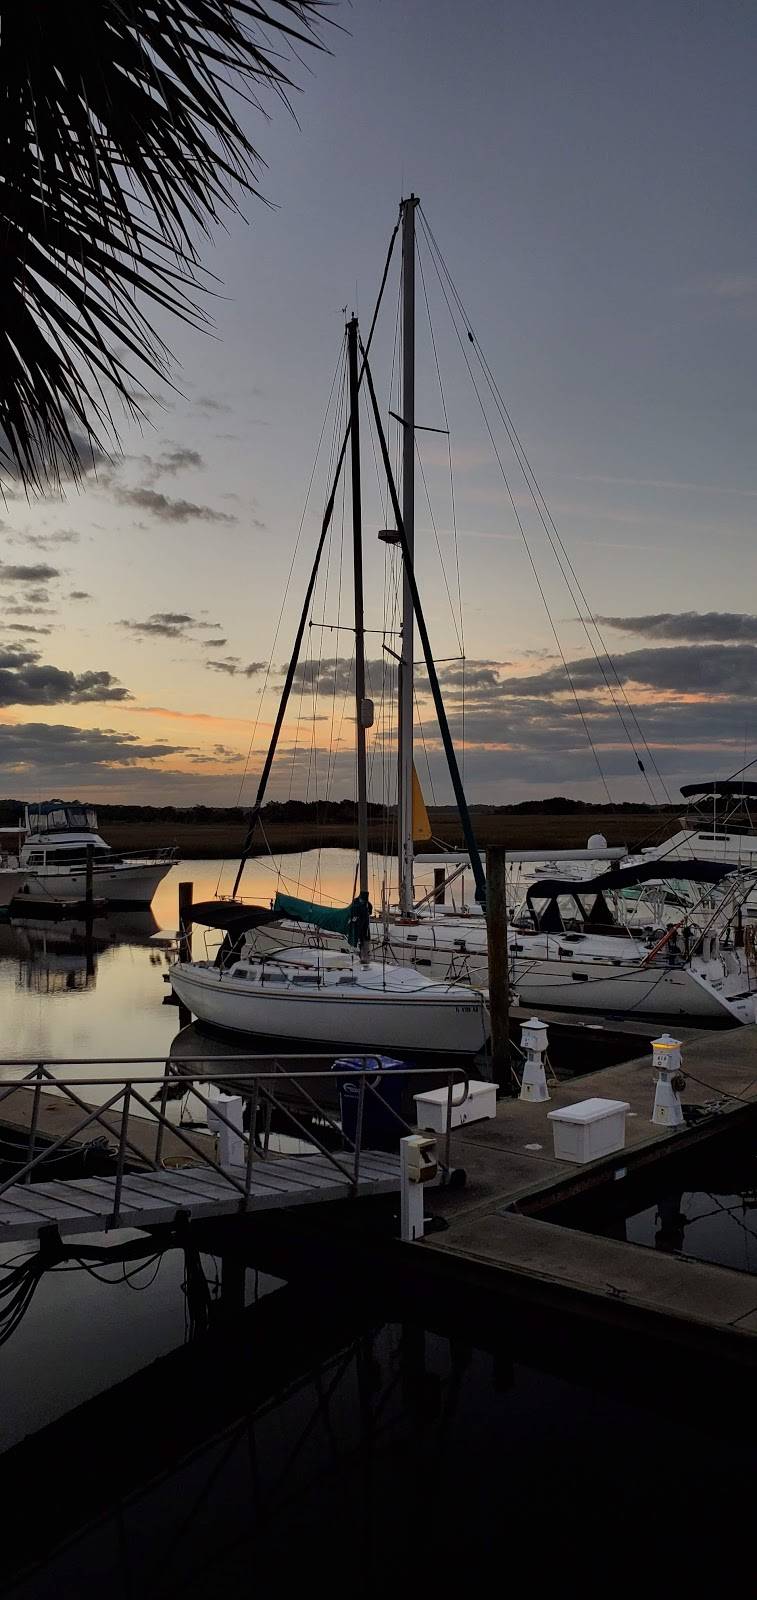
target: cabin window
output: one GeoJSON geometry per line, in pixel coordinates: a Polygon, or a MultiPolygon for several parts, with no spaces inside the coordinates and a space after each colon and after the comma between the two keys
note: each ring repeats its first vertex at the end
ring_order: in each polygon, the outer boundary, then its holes
{"type": "Polygon", "coordinates": [[[572,977],[573,981],[580,982],[588,982],[588,974],[572,971],[572,977]]]}
{"type": "Polygon", "coordinates": [[[714,840],[726,842],[730,839],[730,835],[726,833],[720,833],[711,832],[707,833],[700,833],[698,836],[699,840],[704,841],[710,841],[714,840]]]}

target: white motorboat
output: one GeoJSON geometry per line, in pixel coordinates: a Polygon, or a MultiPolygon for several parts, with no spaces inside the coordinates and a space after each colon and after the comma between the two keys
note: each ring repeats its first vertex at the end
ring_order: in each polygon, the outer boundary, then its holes
{"type": "MultiPolygon", "coordinates": [[[[736,871],[745,870],[757,873],[757,827],[750,806],[757,798],[757,783],[739,778],[715,781],[705,784],[686,784],[680,791],[687,802],[686,814],[679,818],[680,829],[661,844],[648,847],[642,851],[643,859],[658,859],[665,862],[669,873],[676,862],[684,862],[694,856],[700,859],[728,864],[736,871]]],[[[757,890],[752,890],[745,902],[745,914],[751,920],[757,919],[757,890]]]]}
{"type": "Polygon", "coordinates": [[[0,866],[0,908],[7,908],[15,897],[23,891],[29,880],[29,873],[15,865],[10,865],[3,862],[0,866]]]}
{"type": "Polygon", "coordinates": [[[197,1018],[228,1030],[276,1039],[304,1039],[315,1045],[455,1055],[472,1055],[483,1048],[489,1031],[483,996],[469,987],[431,979],[390,961],[362,961],[357,954],[293,946],[256,955],[252,947],[224,962],[210,960],[178,963],[171,971],[171,984],[177,997],[197,1018]]]}
{"type": "Polygon", "coordinates": [[[67,902],[84,900],[87,888],[88,856],[91,852],[93,897],[120,906],[149,906],[159,884],[178,858],[177,851],[168,849],[155,853],[117,853],[99,836],[96,810],[91,806],[56,800],[26,806],[23,831],[20,835],[17,863],[20,881],[15,892],[67,902]]]}

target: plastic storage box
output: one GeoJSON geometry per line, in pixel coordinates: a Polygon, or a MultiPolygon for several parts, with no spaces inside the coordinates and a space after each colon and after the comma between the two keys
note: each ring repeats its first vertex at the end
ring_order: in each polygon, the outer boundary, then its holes
{"type": "MultiPolygon", "coordinates": [[[[467,1097],[461,1098],[464,1085],[458,1082],[453,1085],[453,1099],[451,1115],[452,1128],[471,1122],[496,1117],[496,1083],[477,1080],[469,1080],[467,1097]]],[[[425,1091],[414,1096],[418,1127],[439,1132],[447,1132],[448,1087],[425,1091]]]]}
{"type": "Polygon", "coordinates": [[[627,1102],[595,1097],[548,1113],[548,1119],[553,1125],[555,1158],[585,1163],[623,1149],[625,1142],[625,1116],[631,1105],[627,1102]]]}

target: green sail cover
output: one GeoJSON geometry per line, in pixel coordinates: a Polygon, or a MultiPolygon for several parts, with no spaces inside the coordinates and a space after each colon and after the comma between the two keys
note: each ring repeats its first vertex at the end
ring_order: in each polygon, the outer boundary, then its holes
{"type": "Polygon", "coordinates": [[[273,906],[273,913],[345,936],[355,948],[370,937],[370,917],[372,909],[369,899],[360,895],[346,908],[331,908],[277,892],[273,906]]]}

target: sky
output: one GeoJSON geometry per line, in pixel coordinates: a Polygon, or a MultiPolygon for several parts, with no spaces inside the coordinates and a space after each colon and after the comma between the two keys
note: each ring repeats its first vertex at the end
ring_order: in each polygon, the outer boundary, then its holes
{"type": "MultiPolygon", "coordinates": [[[[7,483],[0,540],[0,794],[175,805],[252,803],[326,499],[333,438],[343,418],[342,369],[345,317],[355,311],[367,327],[400,197],[414,191],[466,310],[460,343],[442,293],[437,258],[419,222],[416,570],[470,801],[504,803],[555,793],[615,801],[675,798],[682,781],[729,774],[757,755],[756,391],[757,223],[754,204],[757,14],[737,0],[638,0],[631,8],[584,0],[340,0],[322,52],[292,63],[294,117],[272,100],[243,119],[265,162],[261,190],[202,251],[215,280],[213,336],[166,324],[175,359],[174,383],[145,401],[146,424],[123,423],[120,454],[97,462],[80,487],[31,503],[7,483]],[[474,330],[549,510],[540,519],[466,330],[474,330]]],[[[352,795],[350,499],[340,494],[270,797],[352,795]]],[[[377,708],[371,751],[373,798],[391,798],[396,630],[396,560],[375,536],[388,517],[367,413],[362,421],[369,680],[377,708]]],[[[429,799],[451,798],[424,674],[418,674],[418,771],[429,799]]],[[[383,407],[396,409],[397,257],[375,337],[375,377],[383,407]]]]}

